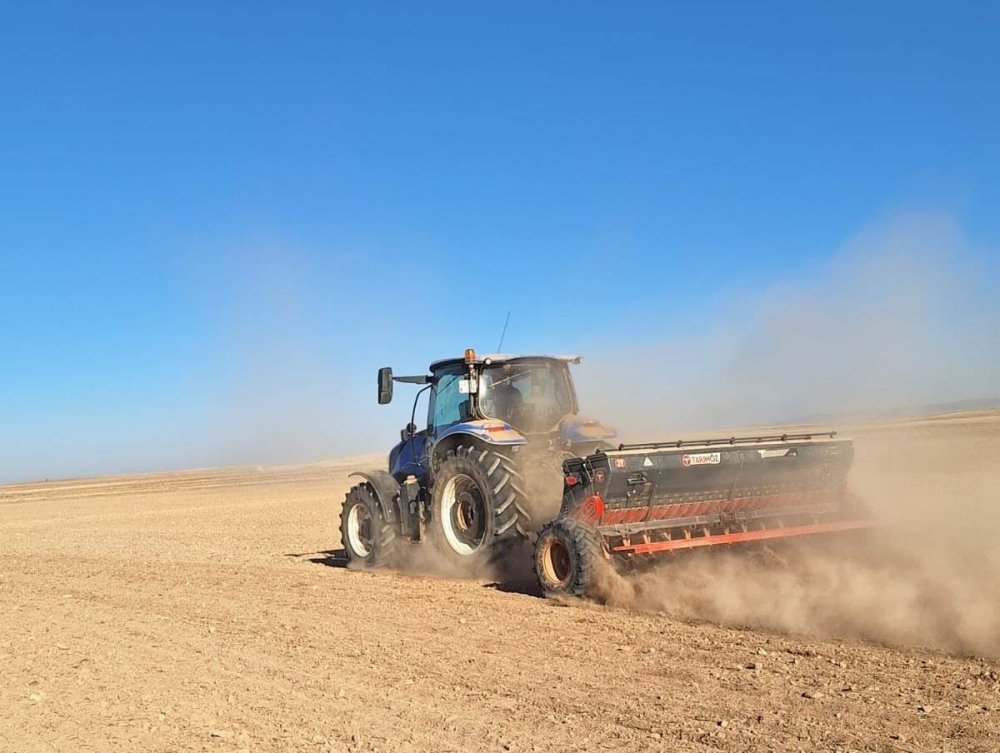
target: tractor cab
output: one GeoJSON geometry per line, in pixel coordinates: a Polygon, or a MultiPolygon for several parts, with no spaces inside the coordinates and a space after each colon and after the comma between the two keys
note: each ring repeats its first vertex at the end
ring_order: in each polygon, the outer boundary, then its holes
{"type": "Polygon", "coordinates": [[[616,436],[614,430],[578,416],[578,404],[569,366],[581,362],[579,356],[490,354],[479,357],[473,349],[467,349],[462,358],[442,359],[431,364],[429,376],[397,377],[387,367],[379,371],[379,403],[390,402],[393,381],[423,384],[429,395],[426,427],[419,430],[415,423],[418,395],[415,400],[410,423],[403,430],[400,444],[390,454],[390,472],[399,479],[411,474],[423,478],[435,454],[447,450],[461,438],[474,440],[489,445],[513,446],[541,442],[555,442],[561,446],[582,442],[598,443],[616,436]]]}
{"type": "Polygon", "coordinates": [[[568,365],[579,362],[579,357],[490,355],[479,359],[470,348],[465,358],[440,361],[431,365],[432,385],[428,426],[439,431],[461,422],[499,420],[523,434],[535,434],[555,431],[563,417],[576,415],[578,408],[568,365]]]}

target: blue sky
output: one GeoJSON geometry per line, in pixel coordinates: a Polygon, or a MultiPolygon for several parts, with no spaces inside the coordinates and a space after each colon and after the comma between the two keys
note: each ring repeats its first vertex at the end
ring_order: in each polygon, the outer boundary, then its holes
{"type": "Polygon", "coordinates": [[[973,283],[957,297],[985,302],[996,289],[1000,232],[1000,11],[986,3],[216,3],[37,3],[8,3],[0,11],[0,315],[0,480],[225,463],[307,459],[386,447],[407,410],[373,404],[373,370],[384,363],[412,371],[466,346],[493,349],[507,310],[513,310],[506,349],[612,354],[668,345],[693,332],[724,332],[729,322],[754,317],[777,287],[825,279],[852,239],[905,213],[915,228],[948,226],[946,254],[973,283]]]}

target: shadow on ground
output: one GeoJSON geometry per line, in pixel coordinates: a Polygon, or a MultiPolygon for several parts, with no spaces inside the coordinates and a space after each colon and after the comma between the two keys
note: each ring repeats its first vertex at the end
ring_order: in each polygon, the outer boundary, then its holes
{"type": "MultiPolygon", "coordinates": [[[[501,555],[492,558],[487,569],[489,573],[487,582],[482,583],[482,587],[506,593],[519,594],[535,597],[542,597],[543,593],[533,573],[530,551],[527,547],[515,546],[504,549],[501,555]]],[[[346,550],[341,548],[309,552],[297,552],[284,554],[288,558],[304,559],[311,563],[328,567],[348,569],[349,561],[346,550]]],[[[454,578],[473,580],[482,580],[482,578],[471,578],[460,573],[430,572],[420,568],[410,569],[404,567],[385,571],[416,576],[454,578]]]]}
{"type": "Polygon", "coordinates": [[[312,552],[296,553],[286,553],[286,557],[302,559],[305,558],[309,562],[335,568],[348,568],[349,561],[346,550],[342,549],[324,550],[312,552]]]}

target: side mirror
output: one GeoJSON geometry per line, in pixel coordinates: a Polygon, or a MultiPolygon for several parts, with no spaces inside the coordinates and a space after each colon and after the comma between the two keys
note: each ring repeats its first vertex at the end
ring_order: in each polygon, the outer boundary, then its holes
{"type": "Polygon", "coordinates": [[[382,405],[390,403],[393,395],[393,377],[391,367],[384,367],[379,369],[378,374],[378,403],[382,405]]]}

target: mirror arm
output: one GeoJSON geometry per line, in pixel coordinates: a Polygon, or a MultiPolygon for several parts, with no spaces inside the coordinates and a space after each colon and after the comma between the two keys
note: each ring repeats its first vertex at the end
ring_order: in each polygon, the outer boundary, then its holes
{"type": "MultiPolygon", "coordinates": [[[[411,412],[411,417],[409,425],[415,428],[415,415],[420,395],[432,386],[429,383],[428,385],[419,390],[416,394],[411,412]]],[[[416,433],[415,430],[411,436],[415,436],[416,433]]]]}

